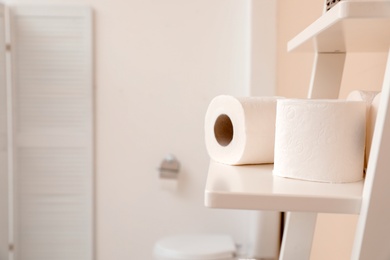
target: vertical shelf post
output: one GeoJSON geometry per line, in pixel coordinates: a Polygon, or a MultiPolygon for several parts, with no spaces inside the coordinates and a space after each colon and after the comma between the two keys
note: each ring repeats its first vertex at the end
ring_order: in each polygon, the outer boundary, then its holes
{"type": "Polygon", "coordinates": [[[310,258],[311,249],[314,233],[317,217],[317,213],[313,213],[289,212],[287,215],[287,219],[286,226],[283,237],[282,245],[281,249],[280,260],[294,260],[298,259],[303,260],[309,260],[310,258]]]}
{"type": "Polygon", "coordinates": [[[381,259],[390,259],[390,250],[389,246],[390,234],[390,205],[388,201],[390,197],[390,190],[388,186],[390,182],[390,164],[389,160],[390,148],[390,62],[390,49],[389,52],[382,89],[381,100],[377,116],[368,165],[363,193],[363,197],[360,215],[358,221],[352,255],[352,259],[360,260],[381,259]]]}
{"type": "Polygon", "coordinates": [[[341,53],[316,53],[312,72],[310,86],[308,96],[310,98],[317,99],[315,98],[337,99],[339,95],[343,72],[346,53],[339,52],[341,53]]]}

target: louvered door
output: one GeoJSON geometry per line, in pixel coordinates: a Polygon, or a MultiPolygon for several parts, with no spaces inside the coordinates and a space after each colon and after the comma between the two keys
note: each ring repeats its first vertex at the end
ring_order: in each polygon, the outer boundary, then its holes
{"type": "Polygon", "coordinates": [[[0,260],[4,259],[8,259],[8,161],[7,142],[8,138],[7,129],[7,102],[6,79],[6,71],[5,48],[5,30],[4,7],[1,3],[0,6],[0,260]]]}
{"type": "Polygon", "coordinates": [[[92,24],[91,9],[82,7],[50,7],[16,6],[11,9],[11,30],[13,85],[14,179],[15,242],[15,260],[83,260],[92,259],[93,207],[92,199],[93,191],[93,144],[92,61],[92,24]]]}

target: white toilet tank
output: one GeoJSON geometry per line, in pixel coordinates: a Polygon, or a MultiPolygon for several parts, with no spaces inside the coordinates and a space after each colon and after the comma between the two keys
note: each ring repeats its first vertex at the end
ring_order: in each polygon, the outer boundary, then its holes
{"type": "Polygon", "coordinates": [[[176,235],[164,238],[160,240],[155,244],[154,251],[154,256],[156,260],[233,260],[235,255],[236,249],[233,239],[229,235],[209,234],[199,234],[195,235],[176,235]]]}

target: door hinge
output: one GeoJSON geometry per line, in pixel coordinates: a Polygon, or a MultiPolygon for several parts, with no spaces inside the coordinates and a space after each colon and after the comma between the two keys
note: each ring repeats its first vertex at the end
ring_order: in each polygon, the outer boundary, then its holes
{"type": "Polygon", "coordinates": [[[12,252],[14,251],[14,244],[9,244],[9,251],[12,252]]]}
{"type": "Polygon", "coordinates": [[[6,44],[5,47],[6,51],[11,51],[11,44],[6,44]]]}

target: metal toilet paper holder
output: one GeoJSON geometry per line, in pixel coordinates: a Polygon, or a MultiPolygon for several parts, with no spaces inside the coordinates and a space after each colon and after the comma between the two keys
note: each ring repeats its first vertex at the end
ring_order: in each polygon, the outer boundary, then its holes
{"type": "Polygon", "coordinates": [[[159,169],[158,167],[159,173],[159,178],[166,179],[177,179],[179,174],[180,168],[180,163],[173,154],[167,154],[161,163],[159,169]]]}

